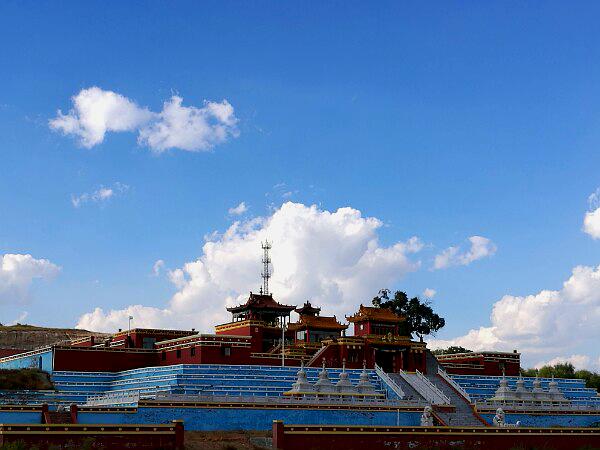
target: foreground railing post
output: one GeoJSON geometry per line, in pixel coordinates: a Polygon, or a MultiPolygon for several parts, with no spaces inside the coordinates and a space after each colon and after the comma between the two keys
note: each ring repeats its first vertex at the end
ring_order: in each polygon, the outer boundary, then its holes
{"type": "Polygon", "coordinates": [[[183,420],[173,420],[173,423],[175,427],[175,446],[176,450],[184,450],[184,427],[183,420]]]}
{"type": "Polygon", "coordinates": [[[78,422],[78,407],[76,404],[72,404],[70,405],[70,409],[71,423],[73,424],[77,424],[78,422]]]}
{"type": "Polygon", "coordinates": [[[272,447],[275,449],[284,449],[284,425],[283,421],[279,420],[274,420],[272,426],[272,447]]]}

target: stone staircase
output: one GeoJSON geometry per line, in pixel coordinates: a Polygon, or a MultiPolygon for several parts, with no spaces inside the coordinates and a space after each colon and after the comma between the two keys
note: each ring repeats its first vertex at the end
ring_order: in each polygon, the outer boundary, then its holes
{"type": "Polygon", "coordinates": [[[406,381],[403,377],[396,373],[388,373],[387,375],[398,385],[400,386],[405,395],[404,400],[411,400],[421,402],[426,405],[428,403],[426,399],[417,392],[411,384],[406,381]]]}
{"type": "Polygon", "coordinates": [[[436,411],[437,415],[449,426],[485,426],[476,415],[472,407],[466,399],[455,391],[438,373],[439,363],[433,354],[428,349],[426,355],[427,372],[426,377],[430,381],[450,399],[451,403],[455,408],[454,412],[436,411]]]}

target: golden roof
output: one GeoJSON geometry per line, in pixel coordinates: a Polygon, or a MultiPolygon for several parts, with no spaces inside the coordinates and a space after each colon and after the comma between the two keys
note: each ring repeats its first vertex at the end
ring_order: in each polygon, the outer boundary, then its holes
{"type": "Polygon", "coordinates": [[[288,327],[291,330],[309,329],[330,330],[341,330],[346,329],[349,325],[344,325],[338,322],[335,316],[331,317],[317,316],[305,315],[301,315],[299,322],[289,324],[288,327]]]}
{"type": "Polygon", "coordinates": [[[383,322],[396,323],[400,322],[405,321],[405,318],[396,314],[391,310],[386,308],[370,307],[366,307],[361,304],[357,313],[347,318],[348,322],[359,322],[370,321],[383,322]]]}

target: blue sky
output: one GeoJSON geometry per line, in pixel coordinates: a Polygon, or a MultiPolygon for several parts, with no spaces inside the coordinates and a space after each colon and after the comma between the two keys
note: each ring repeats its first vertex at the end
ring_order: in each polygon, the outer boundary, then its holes
{"type": "MultiPolygon", "coordinates": [[[[379,2],[376,8],[365,2],[161,2],[109,4],[101,2],[2,2],[0,12],[0,254],[30,255],[61,267],[59,272],[7,289],[0,305],[0,322],[7,323],[27,312],[27,323],[70,327],[95,308],[119,311],[133,304],[164,309],[186,287],[171,274],[206,255],[204,235],[227,230],[236,220],[271,217],[286,200],[332,212],[347,206],[382,222],[374,232],[382,249],[417,235],[423,247],[409,259],[422,265],[374,279],[416,295],[435,288],[433,303],[449,323],[438,337],[449,341],[481,326],[489,327],[492,308],[504,295],[533,296],[544,290],[559,290],[577,265],[594,268],[600,264],[600,243],[581,230],[590,195],[599,187],[600,85],[599,4],[585,1],[575,8],[568,2],[379,2]],[[86,149],[76,137],[51,128],[48,121],[73,108],[72,97],[93,86],[118,94],[158,114],[173,95],[181,96],[184,106],[202,108],[204,100],[229,103],[235,111],[235,133],[205,152],[171,148],[158,152],[136,142],[136,132],[107,132],[100,143],[86,149]],[[467,252],[471,235],[488,238],[497,250],[487,256],[442,270],[431,270],[435,256],[454,245],[467,252]],[[249,210],[234,217],[227,210],[244,201],[249,210]],[[110,199],[92,198],[102,188],[114,190],[110,199]],[[166,263],[157,277],[151,269],[158,259],[166,263]],[[75,208],[72,200],[83,194],[88,199],[75,208]]],[[[592,334],[577,345],[529,359],[532,364],[554,356],[587,355],[590,367],[600,363],[592,334]]],[[[540,350],[526,339],[503,342],[540,350]]],[[[330,310],[340,316],[347,312],[332,299],[330,310]]],[[[595,297],[584,302],[591,311],[600,304],[595,297]]],[[[261,252],[256,248],[256,289],[261,252]]],[[[197,313],[204,305],[199,298],[192,306],[197,313]]],[[[370,299],[345,299],[345,306],[370,299]]],[[[221,286],[229,297],[238,290],[221,286]]],[[[332,250],[316,245],[312,252],[332,250]]]]}

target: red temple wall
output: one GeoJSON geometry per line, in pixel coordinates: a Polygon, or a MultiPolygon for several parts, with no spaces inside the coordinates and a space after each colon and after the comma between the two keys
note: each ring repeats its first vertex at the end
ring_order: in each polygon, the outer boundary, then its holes
{"type": "Polygon", "coordinates": [[[132,351],[128,350],[122,351],[107,349],[75,348],[56,348],[54,351],[54,370],[79,371],[119,371],[151,366],[159,366],[158,353],[153,351],[132,351]]]}
{"type": "Polygon", "coordinates": [[[508,376],[518,376],[520,372],[520,359],[514,361],[506,360],[500,361],[491,356],[479,355],[475,355],[471,357],[459,357],[448,359],[440,359],[439,361],[448,373],[460,375],[473,375],[502,376],[502,371],[501,364],[504,365],[505,374],[508,376]],[[454,367],[453,364],[462,365],[454,367]]]}
{"type": "Polygon", "coordinates": [[[392,448],[400,450],[457,449],[471,450],[494,449],[522,449],[545,448],[557,450],[568,450],[600,447],[600,432],[582,429],[547,429],[533,428],[499,429],[479,427],[422,427],[417,434],[414,427],[395,427],[347,426],[339,427],[328,425],[285,425],[280,421],[274,421],[273,426],[272,445],[275,450],[300,450],[330,448],[349,450],[384,450],[392,448]]]}

